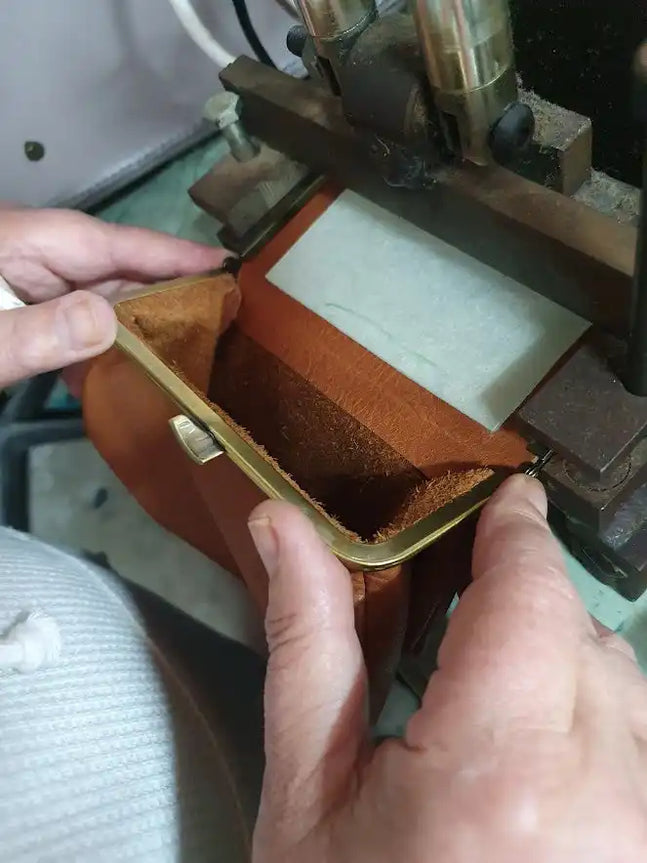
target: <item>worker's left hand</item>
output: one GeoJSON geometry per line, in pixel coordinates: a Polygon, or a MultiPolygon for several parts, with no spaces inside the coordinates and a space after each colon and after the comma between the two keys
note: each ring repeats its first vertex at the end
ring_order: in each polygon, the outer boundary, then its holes
{"type": "Polygon", "coordinates": [[[0,274],[20,299],[37,305],[0,312],[0,388],[38,373],[68,366],[101,353],[112,345],[116,332],[116,321],[110,301],[141,284],[207,271],[219,267],[227,254],[224,250],[204,246],[145,229],[108,224],[78,212],[62,210],[37,210],[0,208],[0,274]]]}

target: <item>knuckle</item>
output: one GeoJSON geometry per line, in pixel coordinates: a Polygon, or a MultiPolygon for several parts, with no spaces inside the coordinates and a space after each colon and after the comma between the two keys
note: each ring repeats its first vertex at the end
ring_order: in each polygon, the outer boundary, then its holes
{"type": "Polygon", "coordinates": [[[293,611],[273,613],[270,607],[267,614],[265,622],[265,630],[269,646],[272,651],[282,651],[301,644],[307,639],[307,633],[302,623],[300,615],[293,611]]]}
{"type": "Polygon", "coordinates": [[[637,664],[637,655],[632,645],[621,636],[614,632],[609,632],[598,637],[598,643],[603,647],[616,652],[622,654],[633,662],[637,664]]]}
{"type": "Polygon", "coordinates": [[[21,379],[51,367],[56,350],[57,340],[52,327],[39,325],[43,323],[38,316],[41,310],[31,309],[18,309],[0,313],[0,376],[5,383],[21,379]]]}
{"type": "Polygon", "coordinates": [[[553,611],[570,606],[579,601],[578,595],[576,590],[560,566],[549,561],[538,562],[537,556],[529,552],[526,559],[522,554],[516,562],[516,578],[510,580],[509,588],[511,599],[521,606],[530,606],[540,613],[553,611]]]}

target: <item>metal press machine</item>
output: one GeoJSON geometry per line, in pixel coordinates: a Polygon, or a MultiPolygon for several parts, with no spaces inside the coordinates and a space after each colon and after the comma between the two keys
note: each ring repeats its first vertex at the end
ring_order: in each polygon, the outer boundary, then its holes
{"type": "MultiPolygon", "coordinates": [[[[588,118],[544,101],[521,87],[514,64],[514,45],[507,0],[413,0],[410,11],[379,16],[373,0],[297,0],[303,22],[286,33],[289,49],[302,60],[307,76],[296,78],[242,56],[220,74],[225,91],[207,104],[206,115],[227,138],[232,152],[191,189],[194,200],[223,223],[222,241],[243,256],[252,254],[277,232],[326,180],[353,190],[588,319],[594,325],[586,338],[531,395],[512,420],[539,458],[553,510],[553,521],[575,553],[593,573],[630,599],[647,589],[647,274],[645,266],[644,220],[629,217],[619,221],[589,205],[592,127],[588,118]]],[[[633,67],[636,123],[647,121],[647,49],[638,49],[633,67]]]]}

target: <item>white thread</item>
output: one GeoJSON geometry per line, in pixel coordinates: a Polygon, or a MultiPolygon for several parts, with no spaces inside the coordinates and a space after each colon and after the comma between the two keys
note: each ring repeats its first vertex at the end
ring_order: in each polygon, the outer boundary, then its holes
{"type": "Polygon", "coordinates": [[[30,613],[14,625],[0,641],[0,671],[12,670],[27,673],[52,665],[59,659],[62,647],[62,641],[59,626],[52,617],[39,611],[30,613]]]}

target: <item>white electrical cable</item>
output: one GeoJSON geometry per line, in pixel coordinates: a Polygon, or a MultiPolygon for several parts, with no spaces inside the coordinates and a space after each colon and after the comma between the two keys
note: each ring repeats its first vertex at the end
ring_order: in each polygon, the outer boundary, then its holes
{"type": "Polygon", "coordinates": [[[183,27],[194,42],[212,61],[223,68],[234,62],[235,57],[226,50],[212,35],[205,26],[197,14],[190,0],[168,0],[183,27]]]}

